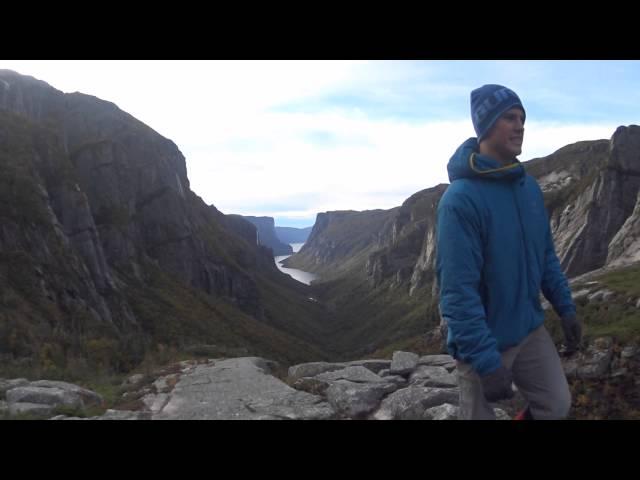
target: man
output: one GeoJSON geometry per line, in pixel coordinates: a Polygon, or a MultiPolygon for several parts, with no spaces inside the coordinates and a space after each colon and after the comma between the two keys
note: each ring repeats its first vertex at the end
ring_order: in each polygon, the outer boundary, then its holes
{"type": "Polygon", "coordinates": [[[541,190],[534,178],[526,174],[523,166],[516,158],[521,152],[524,135],[525,109],[516,93],[502,85],[485,85],[471,92],[472,121],[477,137],[468,139],[454,153],[447,167],[451,183],[438,205],[436,266],[440,293],[440,312],[448,327],[447,348],[457,361],[460,387],[460,419],[496,419],[490,403],[513,397],[512,381],[527,401],[526,419],[561,419],[567,416],[571,403],[571,396],[558,353],[550,336],[543,325],[544,315],[539,298],[540,289],[561,318],[567,349],[572,352],[579,346],[581,330],[567,280],[561,269],[555,250],[541,190]]]}

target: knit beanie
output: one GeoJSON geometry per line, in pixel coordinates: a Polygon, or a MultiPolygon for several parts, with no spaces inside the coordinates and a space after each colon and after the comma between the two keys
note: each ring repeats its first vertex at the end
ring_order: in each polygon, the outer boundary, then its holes
{"type": "Polygon", "coordinates": [[[488,84],[476,89],[471,92],[471,112],[473,125],[479,142],[488,134],[491,128],[500,116],[506,111],[514,107],[518,107],[525,111],[523,106],[517,94],[508,88],[500,85],[488,84]]]}

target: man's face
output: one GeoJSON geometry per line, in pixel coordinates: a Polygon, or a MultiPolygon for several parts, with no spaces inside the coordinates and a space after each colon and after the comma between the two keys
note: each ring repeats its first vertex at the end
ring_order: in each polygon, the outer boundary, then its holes
{"type": "Polygon", "coordinates": [[[486,143],[490,150],[498,154],[501,158],[505,160],[514,158],[521,154],[523,141],[524,131],[525,113],[519,108],[515,107],[502,114],[492,127],[488,135],[481,142],[486,143]]]}

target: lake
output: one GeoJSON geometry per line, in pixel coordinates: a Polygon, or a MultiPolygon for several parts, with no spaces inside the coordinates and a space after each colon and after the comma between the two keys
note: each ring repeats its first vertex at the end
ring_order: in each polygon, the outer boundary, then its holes
{"type": "MultiPolygon", "coordinates": [[[[282,266],[281,262],[288,258],[291,255],[287,255],[283,256],[278,256],[274,257],[275,262],[278,269],[284,273],[290,275],[294,279],[305,284],[310,285],[311,281],[315,280],[318,277],[315,274],[296,269],[288,268],[282,266]]],[[[302,247],[305,243],[290,243],[294,253],[297,253],[302,247]]]]}

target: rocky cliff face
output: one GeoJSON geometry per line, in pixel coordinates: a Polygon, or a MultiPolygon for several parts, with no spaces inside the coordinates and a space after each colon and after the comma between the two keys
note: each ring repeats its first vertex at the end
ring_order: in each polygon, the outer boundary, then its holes
{"type": "Polygon", "coordinates": [[[259,244],[272,249],[274,257],[275,256],[289,255],[293,253],[292,247],[288,244],[281,241],[276,234],[275,222],[272,217],[265,217],[243,216],[243,218],[253,224],[257,230],[257,242],[259,244]]]}
{"type": "Polygon", "coordinates": [[[10,311],[24,329],[9,327],[0,332],[0,347],[14,355],[24,355],[11,339],[27,333],[45,339],[57,331],[109,331],[114,335],[141,338],[140,332],[152,328],[153,318],[141,325],[139,314],[142,307],[130,288],[135,285],[142,289],[158,283],[158,269],[174,280],[233,306],[256,320],[266,319],[260,282],[284,283],[268,250],[255,244],[255,228],[247,222],[228,217],[207,205],[189,187],[185,159],[175,144],[109,102],[81,93],[65,94],[36,79],[0,69],[0,203],[0,252],[2,260],[3,311],[10,311]],[[21,309],[37,310],[27,322],[21,309]]]}
{"type": "Polygon", "coordinates": [[[418,288],[428,284],[432,284],[435,277],[435,234],[436,212],[438,203],[447,186],[441,184],[435,187],[418,192],[405,201],[398,211],[392,222],[388,223],[386,231],[382,233],[383,245],[381,249],[370,255],[367,264],[367,272],[374,287],[383,283],[386,279],[391,278],[390,288],[395,288],[408,285],[410,294],[418,288]]]}
{"type": "MultiPolygon", "coordinates": [[[[538,179],[545,194],[546,204],[550,213],[553,234],[561,264],[569,276],[573,277],[604,266],[621,258],[633,259],[638,246],[632,246],[637,237],[634,233],[635,216],[634,211],[640,189],[640,126],[618,127],[609,141],[583,142],[566,147],[548,157],[528,162],[527,169],[538,179]]],[[[616,263],[624,263],[624,259],[616,263]]]]}
{"type": "Polygon", "coordinates": [[[197,237],[215,217],[189,188],[184,157],[172,141],[164,138],[111,103],[78,93],[64,94],[39,81],[3,71],[1,84],[0,109],[20,115],[30,121],[50,128],[59,144],[58,158],[65,160],[64,166],[54,160],[41,162],[40,174],[46,187],[58,168],[66,169],[76,181],[46,189],[52,198],[51,203],[64,230],[88,267],[99,290],[114,286],[108,264],[129,266],[146,257],[154,260],[189,284],[215,294],[239,298],[250,297],[251,282],[241,272],[222,261],[221,255],[197,237]]]}
{"type": "Polygon", "coordinates": [[[285,261],[283,265],[333,277],[342,273],[349,272],[364,273],[363,269],[369,254],[379,247],[384,243],[385,225],[393,218],[397,209],[390,210],[374,210],[361,212],[353,211],[340,211],[319,213],[310,235],[305,244],[299,252],[285,261]]]}

